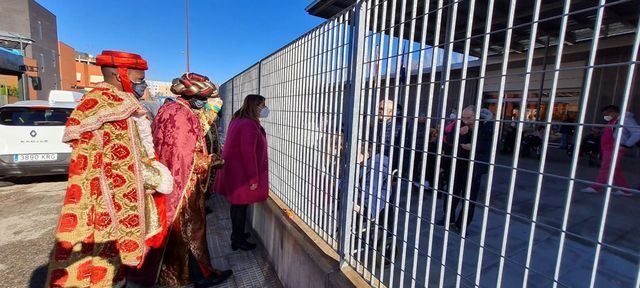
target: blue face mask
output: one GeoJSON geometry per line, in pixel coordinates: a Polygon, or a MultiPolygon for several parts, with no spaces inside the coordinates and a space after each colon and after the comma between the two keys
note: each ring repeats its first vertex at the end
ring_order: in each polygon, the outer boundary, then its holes
{"type": "Polygon", "coordinates": [[[207,101],[205,100],[200,99],[196,98],[192,98],[188,100],[188,101],[192,109],[200,109],[204,108],[207,101]]]}
{"type": "Polygon", "coordinates": [[[139,82],[135,82],[131,81],[132,85],[132,88],[134,92],[134,95],[139,99],[143,97],[145,89],[146,90],[148,86],[148,85],[144,79],[143,81],[139,82]]]}

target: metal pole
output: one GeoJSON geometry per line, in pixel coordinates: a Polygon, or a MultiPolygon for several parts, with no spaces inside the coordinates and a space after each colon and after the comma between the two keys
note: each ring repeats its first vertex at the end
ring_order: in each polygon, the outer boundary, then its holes
{"type": "MultiPolygon", "coordinates": [[[[536,227],[538,220],[538,212],[541,201],[541,197],[546,163],[550,132],[553,119],[553,110],[557,94],[557,90],[559,79],[559,72],[562,62],[563,49],[570,8],[571,0],[565,0],[564,6],[563,10],[556,55],[553,73],[552,84],[547,107],[547,112],[545,124],[545,130],[540,161],[536,186],[536,194],[535,194],[531,225],[529,236],[529,240],[525,265],[525,269],[522,284],[525,288],[528,284],[529,275],[531,268],[531,262],[533,255],[534,244],[536,233],[536,227]]],[[[548,35],[546,45],[548,48],[549,39],[548,35]]],[[[541,108],[539,104],[538,109],[541,108]]],[[[546,59],[546,51],[545,58],[546,59]]]]}
{"type": "MultiPolygon", "coordinates": [[[[574,139],[582,139],[583,132],[587,109],[587,106],[591,92],[591,87],[594,71],[594,66],[596,59],[604,12],[605,8],[606,0],[600,0],[598,4],[598,8],[593,28],[593,35],[586,67],[585,78],[577,123],[581,123],[577,127],[574,139]]],[[[573,196],[578,166],[579,153],[573,153],[571,163],[570,161],[569,183],[567,189],[566,201],[563,210],[563,214],[560,238],[556,259],[556,265],[553,278],[553,288],[558,287],[564,252],[565,244],[566,240],[570,214],[573,202],[573,196]]],[[[580,151],[582,141],[576,141],[574,151],[580,151]]]]}
{"type": "Polygon", "coordinates": [[[185,0],[186,8],[186,72],[190,72],[190,57],[189,30],[189,1],[185,0]]]}
{"type": "MultiPolygon", "coordinates": [[[[538,96],[537,106],[536,117],[536,121],[539,122],[540,120],[541,103],[542,99],[545,80],[545,77],[547,65],[547,61],[549,49],[550,35],[547,35],[545,43],[545,52],[543,60],[543,67],[541,76],[540,85],[538,96]]],[[[535,49],[535,47],[530,47],[530,49],[535,49]]],[[[556,55],[556,57],[560,57],[560,55],[556,55]]],[[[534,43],[530,45],[535,45],[535,43],[534,43]]]]}
{"type": "Polygon", "coordinates": [[[350,235],[353,204],[354,189],[356,176],[354,168],[357,162],[358,118],[360,114],[360,102],[362,78],[362,68],[364,52],[361,48],[364,44],[364,39],[366,28],[364,24],[365,16],[366,11],[362,9],[363,2],[359,1],[354,8],[353,28],[351,35],[352,37],[350,42],[351,46],[350,81],[349,93],[351,97],[346,97],[344,106],[345,120],[349,122],[345,127],[345,138],[349,140],[345,142],[345,147],[344,151],[348,151],[345,155],[345,163],[342,168],[344,172],[342,174],[344,181],[342,181],[341,210],[340,212],[342,221],[340,232],[339,250],[341,259],[341,266],[349,264],[344,260],[350,253],[349,248],[351,239],[350,235]]]}
{"type": "Polygon", "coordinates": [[[258,65],[257,70],[258,68],[257,85],[257,94],[260,95],[261,95],[261,86],[262,68],[262,61],[263,60],[259,61],[257,65],[258,65]]]}
{"type": "MultiPolygon", "coordinates": [[[[27,67],[25,64],[25,70],[24,72],[21,80],[23,88],[22,91],[22,100],[27,100],[31,97],[29,97],[28,76],[27,71],[27,67]]],[[[25,56],[26,58],[26,49],[23,44],[22,37],[19,37],[20,47],[22,52],[23,60],[25,56]]]]}

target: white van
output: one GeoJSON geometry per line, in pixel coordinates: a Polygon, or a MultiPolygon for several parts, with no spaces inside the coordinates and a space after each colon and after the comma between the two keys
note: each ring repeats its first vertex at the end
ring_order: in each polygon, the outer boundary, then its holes
{"type": "Polygon", "coordinates": [[[68,167],[71,151],[70,146],[62,141],[66,121],[82,96],[81,93],[69,91],[52,90],[49,96],[49,101],[21,101],[0,107],[0,178],[9,177],[64,174],[68,173],[68,167]]]}

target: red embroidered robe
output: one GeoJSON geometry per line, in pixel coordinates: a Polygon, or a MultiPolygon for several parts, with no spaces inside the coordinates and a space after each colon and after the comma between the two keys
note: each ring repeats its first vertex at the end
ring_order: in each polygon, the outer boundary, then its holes
{"type": "Polygon", "coordinates": [[[142,107],[133,94],[120,92],[106,82],[84,96],[67,121],[63,141],[72,146],[68,185],[56,233],[56,241],[51,257],[48,276],[48,287],[110,287],[123,285],[126,266],[140,266],[149,247],[159,246],[166,231],[166,221],[163,215],[164,196],[150,191],[159,186],[163,175],[158,169],[154,169],[155,160],[145,148],[133,114],[142,107]]]}

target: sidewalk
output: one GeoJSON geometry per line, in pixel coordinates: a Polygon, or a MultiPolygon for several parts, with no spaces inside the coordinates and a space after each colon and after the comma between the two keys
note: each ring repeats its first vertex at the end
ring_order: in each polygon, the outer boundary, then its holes
{"type": "Polygon", "coordinates": [[[225,198],[215,193],[210,199],[208,205],[214,211],[207,216],[207,237],[210,255],[212,258],[212,263],[215,268],[223,270],[228,269],[232,269],[234,273],[233,277],[218,287],[232,288],[239,287],[272,287],[276,288],[283,287],[279,280],[275,271],[269,261],[266,252],[259,241],[257,241],[253,235],[250,241],[258,244],[258,249],[248,252],[240,250],[236,251],[231,250],[230,236],[231,230],[231,220],[229,214],[229,205],[225,198]]]}
{"type": "MultiPolygon", "coordinates": [[[[432,200],[432,192],[425,192],[422,211],[418,211],[418,191],[413,188],[408,217],[405,210],[408,197],[408,185],[403,185],[400,195],[398,226],[398,252],[394,265],[386,267],[383,282],[389,286],[392,267],[394,275],[393,286],[411,284],[414,257],[418,257],[416,271],[419,279],[415,279],[417,286],[439,285],[444,244],[444,227],[434,226],[433,235],[429,235],[432,200]],[[429,285],[424,285],[428,259],[431,259],[429,285]],[[407,242],[403,241],[405,221],[409,218],[407,242]],[[422,221],[417,243],[415,242],[417,221],[422,221]],[[429,240],[432,236],[432,255],[427,255],[429,240]],[[401,265],[404,245],[406,246],[405,267],[401,265]],[[404,271],[404,278],[401,283],[400,274],[404,271]],[[418,253],[414,253],[416,245],[418,253]]],[[[640,229],[635,220],[640,218],[640,195],[635,194],[631,197],[611,196],[596,279],[596,287],[633,287],[639,267],[640,249],[640,229]]],[[[588,185],[576,182],[572,197],[562,261],[560,267],[559,286],[584,287],[589,285],[604,204],[604,194],[585,194],[578,191],[588,185]]],[[[547,175],[543,179],[527,285],[533,287],[549,287],[553,281],[567,196],[568,180],[547,175]]],[[[502,282],[504,287],[522,286],[528,249],[536,190],[537,173],[519,171],[516,178],[507,241],[502,282]]],[[[511,169],[496,167],[486,229],[486,238],[483,248],[484,252],[480,274],[480,287],[496,287],[506,216],[511,169]]],[[[484,207],[477,207],[466,241],[462,260],[461,287],[473,287],[476,278],[484,207]]],[[[460,234],[449,232],[448,239],[444,285],[455,285],[461,242],[460,234]]],[[[571,158],[559,149],[550,149],[546,164],[546,173],[568,177],[571,158]]],[[[631,187],[637,187],[640,181],[636,171],[640,171],[640,159],[626,156],[624,165],[627,178],[631,187]]],[[[578,167],[576,179],[593,181],[599,167],[589,167],[581,162],[578,167]]],[[[521,158],[519,168],[537,171],[539,160],[521,158]]],[[[510,167],[513,159],[509,156],[498,155],[497,163],[510,167]]],[[[442,216],[442,199],[436,199],[436,220],[442,216]]],[[[477,200],[484,203],[484,187],[477,200]]]]}

